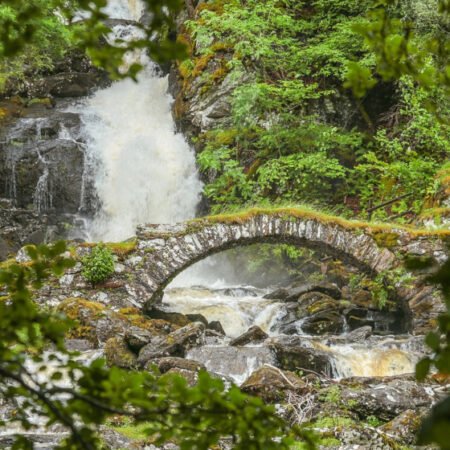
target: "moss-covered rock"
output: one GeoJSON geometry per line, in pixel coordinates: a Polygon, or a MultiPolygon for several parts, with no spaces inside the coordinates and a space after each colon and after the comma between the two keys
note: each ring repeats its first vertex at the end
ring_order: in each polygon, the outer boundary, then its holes
{"type": "Polygon", "coordinates": [[[182,369],[197,372],[200,370],[206,370],[205,366],[201,363],[194,360],[176,357],[164,357],[159,359],[150,360],[147,365],[148,369],[152,366],[156,366],[160,372],[163,374],[174,368],[182,369]]]}
{"type": "Polygon", "coordinates": [[[131,369],[136,367],[137,360],[137,356],[130,350],[126,343],[124,339],[119,337],[114,337],[109,339],[106,343],[105,348],[105,355],[108,365],[112,366],[113,365],[126,369],[131,369]]]}
{"type": "Polygon", "coordinates": [[[296,392],[301,391],[305,391],[308,389],[307,384],[298,377],[295,373],[278,369],[274,367],[265,366],[260,369],[252,373],[250,376],[240,387],[243,392],[260,397],[266,402],[276,402],[284,399],[286,391],[292,391],[296,392]]]}
{"type": "Polygon", "coordinates": [[[141,314],[126,315],[110,310],[102,304],[78,298],[69,298],[61,303],[57,310],[78,323],[69,332],[68,338],[81,339],[88,339],[96,345],[104,343],[110,338],[119,336],[123,337],[131,327],[138,327],[154,336],[166,335],[168,331],[172,331],[172,327],[164,321],[155,321],[147,318],[141,314]]]}
{"type": "Polygon", "coordinates": [[[320,292],[309,292],[300,296],[298,302],[298,318],[303,319],[302,330],[307,333],[317,335],[332,333],[337,334],[343,331],[345,324],[344,319],[340,312],[341,306],[340,302],[328,295],[320,292]]]}

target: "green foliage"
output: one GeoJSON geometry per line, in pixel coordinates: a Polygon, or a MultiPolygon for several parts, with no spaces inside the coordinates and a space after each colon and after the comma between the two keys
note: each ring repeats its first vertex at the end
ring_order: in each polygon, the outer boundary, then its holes
{"type": "MultiPolygon", "coordinates": [[[[410,77],[424,89],[433,89],[438,85],[447,95],[450,88],[450,77],[449,50],[447,30],[450,7],[448,0],[419,0],[412,2],[408,2],[396,0],[372,0],[372,7],[367,15],[367,19],[358,24],[354,25],[353,29],[364,38],[366,45],[375,53],[376,71],[384,80],[398,79],[406,75],[410,77]]],[[[347,85],[353,88],[356,95],[361,96],[378,81],[368,71],[359,64],[352,63],[348,66],[347,85]]],[[[431,103],[435,108],[439,107],[439,103],[431,103]]]]}
{"type": "MultiPolygon", "coordinates": [[[[162,35],[169,28],[173,27],[172,15],[181,9],[183,4],[182,0],[142,0],[145,6],[151,14],[151,21],[149,25],[135,24],[142,32],[142,37],[127,43],[120,39],[99,45],[99,41],[112,30],[103,23],[108,17],[103,8],[107,5],[105,0],[30,0],[25,1],[3,0],[0,9],[0,56],[9,58],[8,63],[16,70],[31,61],[35,68],[51,67],[52,58],[60,56],[69,42],[73,45],[86,51],[94,63],[108,71],[116,78],[130,77],[136,80],[136,75],[143,68],[138,64],[133,64],[126,70],[121,67],[124,54],[137,49],[147,49],[151,57],[158,62],[185,55],[185,46],[164,37],[158,41],[153,39],[155,32],[162,35]],[[80,15],[84,19],[79,21],[80,15]]],[[[6,68],[11,72],[10,67],[2,67],[2,72],[6,68]]]]}
{"type": "Polygon", "coordinates": [[[384,424],[385,423],[375,416],[371,415],[370,417],[369,415],[366,419],[367,424],[372,427],[378,427],[384,424]]]}
{"type": "Polygon", "coordinates": [[[82,273],[85,278],[92,283],[96,284],[107,279],[114,271],[114,257],[111,249],[100,244],[100,245],[95,246],[87,256],[83,258],[82,262],[83,266],[82,273]]]}
{"type": "MultiPolygon", "coordinates": [[[[396,104],[374,123],[359,97],[376,84],[372,74],[377,62],[377,54],[357,31],[367,24],[367,15],[373,12],[373,1],[327,0],[288,2],[250,0],[244,3],[235,0],[227,2],[209,2],[202,8],[198,19],[186,24],[195,43],[193,56],[181,64],[188,80],[199,75],[193,70],[195,58],[212,57],[216,46],[226,47],[233,57],[227,63],[231,79],[238,81],[232,95],[232,125],[205,132],[197,141],[199,168],[214,180],[205,186],[205,193],[213,202],[213,213],[225,205],[239,205],[270,200],[306,201],[320,206],[341,204],[350,196],[359,202],[352,205],[356,212],[406,193],[410,196],[384,210],[379,210],[374,214],[380,219],[407,212],[420,213],[426,199],[434,194],[436,173],[446,153],[448,131],[427,109],[429,104],[438,104],[441,117],[448,114],[444,91],[440,89],[417,89],[413,76],[403,77],[396,87],[396,104]],[[327,109],[354,109],[368,128],[350,129],[335,124],[327,109]],[[345,103],[349,93],[342,88],[343,81],[353,76],[350,84],[358,93],[355,103],[345,103]]],[[[419,33],[429,34],[434,16],[416,8],[415,17],[422,17],[419,33]]],[[[390,7],[390,13],[404,18],[412,12],[401,4],[390,7]]]]}
{"type": "MultiPolygon", "coordinates": [[[[422,359],[416,366],[416,377],[420,380],[424,380],[434,366],[441,375],[448,376],[450,373],[450,259],[447,259],[442,265],[435,267],[433,273],[426,280],[440,287],[445,301],[446,311],[438,317],[438,329],[429,333],[426,337],[426,343],[433,353],[433,356],[422,359]]],[[[424,421],[419,435],[418,444],[421,445],[435,443],[439,445],[442,449],[448,448],[448,429],[450,425],[450,398],[448,395],[444,400],[434,406],[431,413],[424,421]]],[[[407,267],[412,270],[420,270],[433,268],[433,262],[427,259],[413,258],[407,260],[407,267]]]]}
{"type": "MultiPolygon", "coordinates": [[[[242,394],[236,386],[226,391],[222,380],[212,378],[205,372],[200,372],[197,386],[189,389],[184,378],[176,376],[159,376],[150,372],[125,371],[116,367],[106,368],[104,360],[99,359],[84,367],[71,357],[75,356],[64,348],[64,335],[73,323],[61,316],[41,311],[31,298],[30,286],[38,290],[50,275],[61,276],[66,267],[73,267],[75,260],[63,257],[66,247],[62,241],[52,246],[29,247],[28,252],[33,261],[26,264],[11,264],[0,272],[0,286],[10,292],[8,300],[0,302],[0,393],[5,400],[22,398],[23,402],[15,417],[27,430],[33,427],[28,412],[47,419],[47,425],[58,423],[68,429],[69,435],[58,448],[88,450],[100,448],[101,444],[96,434],[96,428],[114,414],[130,418],[130,423],[145,424],[144,433],[158,444],[171,440],[177,441],[182,449],[208,449],[224,436],[232,436],[235,449],[288,449],[295,439],[304,438],[309,448],[315,448],[309,434],[290,426],[274,413],[274,408],[263,404],[262,400],[242,394]],[[38,366],[35,372],[24,367],[27,360],[38,366]],[[37,377],[46,367],[51,369],[52,376],[37,377]],[[59,382],[63,377],[70,381],[70,387],[59,382]]],[[[33,448],[25,436],[18,436],[14,448],[33,448]]]]}
{"type": "Polygon", "coordinates": [[[67,50],[76,43],[72,30],[63,23],[59,17],[54,14],[52,2],[45,0],[34,0],[34,2],[2,2],[0,9],[0,56],[0,91],[4,89],[5,85],[8,81],[16,83],[22,81],[26,75],[30,75],[35,72],[52,70],[54,61],[62,57],[67,50]],[[20,33],[33,35],[22,47],[17,40],[20,33]]]}

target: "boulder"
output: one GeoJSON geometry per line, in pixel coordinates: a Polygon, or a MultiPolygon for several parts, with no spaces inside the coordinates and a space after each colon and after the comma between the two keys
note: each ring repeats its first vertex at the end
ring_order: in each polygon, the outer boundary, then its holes
{"type": "Polygon", "coordinates": [[[119,337],[114,337],[109,339],[106,343],[105,348],[105,355],[108,365],[113,366],[113,365],[122,368],[127,369],[136,368],[137,356],[129,348],[126,343],[124,339],[119,337]]]}
{"type": "Polygon", "coordinates": [[[417,434],[420,428],[423,419],[426,414],[427,413],[423,410],[416,411],[408,409],[397,416],[389,422],[378,429],[400,444],[412,445],[416,442],[417,434]]]}
{"type": "Polygon", "coordinates": [[[208,320],[201,314],[186,314],[186,316],[190,321],[191,322],[200,322],[204,324],[206,328],[207,326],[208,328],[208,320]]]}
{"type": "Polygon", "coordinates": [[[139,352],[139,350],[150,342],[152,338],[152,334],[144,329],[137,326],[132,326],[126,330],[125,335],[125,340],[127,344],[131,349],[137,353],[139,352]]]}
{"type": "Polygon", "coordinates": [[[274,340],[268,346],[274,351],[278,363],[277,366],[284,370],[298,371],[299,370],[311,370],[317,373],[332,376],[334,375],[332,360],[329,354],[324,351],[318,350],[312,347],[312,345],[306,341],[303,345],[295,344],[297,343],[288,344],[274,340]]]}
{"type": "Polygon", "coordinates": [[[67,337],[71,339],[87,339],[96,346],[103,344],[109,339],[113,337],[124,337],[127,332],[132,326],[136,326],[145,330],[153,336],[159,336],[164,335],[159,321],[154,321],[147,319],[143,316],[128,316],[111,310],[100,303],[95,302],[91,302],[81,298],[69,298],[58,305],[58,311],[64,314],[71,319],[78,322],[78,325],[72,328],[69,332],[67,337]]]}
{"type": "Polygon", "coordinates": [[[320,292],[313,291],[301,295],[298,300],[298,318],[303,319],[301,327],[304,332],[315,335],[322,335],[328,333],[338,334],[343,331],[345,324],[345,320],[339,311],[340,307],[339,302],[330,296],[320,292]]]}
{"type": "Polygon", "coordinates": [[[89,340],[85,339],[66,339],[64,345],[65,343],[65,348],[70,351],[77,352],[83,352],[91,350],[95,347],[94,346],[89,340]]]}
{"type": "Polygon", "coordinates": [[[167,373],[170,369],[174,368],[192,371],[196,372],[200,370],[206,370],[204,364],[198,362],[190,359],[181,358],[177,357],[164,357],[159,359],[151,360],[148,362],[146,367],[150,367],[153,365],[157,366],[161,374],[167,373]]]}
{"type": "Polygon", "coordinates": [[[260,369],[252,373],[248,379],[241,385],[240,389],[244,392],[261,398],[266,402],[277,402],[283,400],[285,396],[285,391],[302,391],[307,389],[307,384],[292,372],[284,371],[274,367],[269,366],[265,366],[260,369]]]}
{"type": "Polygon", "coordinates": [[[267,295],[263,298],[276,299],[283,300],[289,302],[293,301],[297,301],[300,296],[309,292],[319,292],[327,295],[335,299],[341,299],[341,290],[334,284],[322,282],[318,283],[309,283],[298,286],[283,288],[277,290],[267,295]]]}
{"type": "Polygon", "coordinates": [[[269,337],[259,326],[253,326],[244,333],[230,342],[230,346],[243,346],[250,343],[254,343],[263,341],[269,337]]]}
{"type": "Polygon", "coordinates": [[[221,335],[225,335],[225,332],[220,322],[218,321],[210,321],[207,326],[207,330],[211,330],[221,335]]]}
{"type": "Polygon", "coordinates": [[[335,334],[339,334],[344,330],[345,324],[344,318],[336,311],[324,311],[317,313],[310,317],[307,317],[301,325],[301,329],[306,333],[313,335],[335,334]]]}
{"type": "MultiPolygon", "coordinates": [[[[365,380],[363,383],[354,383],[349,387],[343,387],[340,392],[339,401],[341,404],[357,414],[362,418],[370,416],[374,416],[382,420],[389,421],[405,411],[410,410],[417,411],[423,408],[429,408],[436,399],[432,386],[425,385],[414,380],[413,377],[395,377],[391,378],[382,378],[365,380]]],[[[351,384],[349,380],[346,384],[351,384]]]]}
{"type": "MultiPolygon", "coordinates": [[[[145,311],[147,316],[154,319],[164,320],[179,326],[183,327],[195,321],[191,319],[186,315],[176,312],[168,312],[158,308],[153,307],[145,311]]],[[[203,318],[206,322],[207,325],[207,320],[203,318]]],[[[204,322],[201,319],[200,322],[204,322]]]]}
{"type": "Polygon", "coordinates": [[[205,327],[203,323],[199,322],[195,322],[179,329],[166,336],[160,336],[156,337],[148,344],[140,350],[138,361],[141,366],[144,366],[149,360],[167,356],[176,356],[183,357],[188,349],[202,344],[204,340],[204,333],[205,327]]]}

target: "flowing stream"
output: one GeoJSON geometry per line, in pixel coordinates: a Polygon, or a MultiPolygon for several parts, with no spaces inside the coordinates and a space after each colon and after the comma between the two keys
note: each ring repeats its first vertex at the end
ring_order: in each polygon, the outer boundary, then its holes
{"type": "MultiPolygon", "coordinates": [[[[242,347],[229,347],[230,340],[244,333],[253,325],[257,325],[271,337],[275,338],[282,336],[280,328],[287,313],[288,304],[262,297],[269,291],[245,286],[213,288],[209,287],[168,287],[163,300],[163,306],[167,311],[188,314],[201,314],[209,321],[219,321],[227,335],[203,347],[192,349],[186,356],[205,364],[208,370],[231,377],[235,383],[239,384],[246,380],[251,373],[266,364],[274,365],[273,355],[264,344],[249,344],[242,347]]],[[[304,337],[306,342],[314,348],[327,353],[331,356],[334,375],[337,379],[354,376],[368,377],[373,376],[390,376],[413,372],[420,355],[409,336],[373,336],[366,342],[349,343],[345,341],[346,333],[337,337],[336,342],[329,336],[325,338],[308,335],[301,330],[301,320],[298,320],[298,336],[304,337]]]]}

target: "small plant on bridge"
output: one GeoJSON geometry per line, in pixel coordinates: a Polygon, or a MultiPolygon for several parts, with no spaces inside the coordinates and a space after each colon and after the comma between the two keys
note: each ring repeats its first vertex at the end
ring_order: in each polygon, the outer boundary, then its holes
{"type": "Polygon", "coordinates": [[[82,273],[84,277],[94,285],[106,280],[114,271],[114,259],[113,252],[107,247],[101,244],[93,248],[89,255],[83,258],[82,262],[83,264],[83,268],[82,273]]]}

